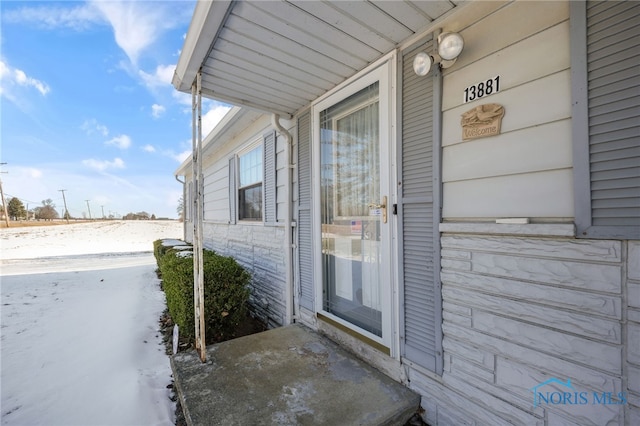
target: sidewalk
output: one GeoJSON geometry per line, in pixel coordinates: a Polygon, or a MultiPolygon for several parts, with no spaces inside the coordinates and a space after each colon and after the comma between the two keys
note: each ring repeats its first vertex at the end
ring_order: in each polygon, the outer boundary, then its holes
{"type": "Polygon", "coordinates": [[[175,354],[171,361],[176,387],[189,425],[354,425],[403,425],[419,409],[420,397],[415,393],[359,360],[325,337],[303,326],[291,325],[209,346],[207,350],[207,363],[201,363],[195,351],[175,354]]]}

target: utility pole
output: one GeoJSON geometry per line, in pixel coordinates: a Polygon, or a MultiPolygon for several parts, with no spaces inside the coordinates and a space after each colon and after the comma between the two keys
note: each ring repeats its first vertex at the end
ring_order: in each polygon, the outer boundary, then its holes
{"type": "Polygon", "coordinates": [[[101,205],[102,213],[102,217],[104,220],[105,216],[104,209],[104,205],[101,205]]]}
{"type": "MultiPolygon", "coordinates": [[[[5,220],[7,228],[9,227],[8,212],[2,187],[2,182],[0,178],[0,195],[3,207],[5,220]]],[[[6,163],[0,163],[0,165],[5,165],[8,163],[4,162],[6,163]]],[[[6,172],[0,172],[1,173],[8,173],[6,172]]]]}
{"type": "Polygon", "coordinates": [[[89,216],[89,220],[92,220],[91,212],[90,208],[89,203],[90,200],[85,200],[87,204],[89,216]]]}
{"type": "Polygon", "coordinates": [[[70,217],[67,207],[66,200],[64,192],[66,191],[66,189],[62,189],[58,191],[61,192],[62,192],[64,207],[65,207],[65,211],[63,215],[63,218],[66,218],[67,223],[69,223],[69,215],[70,217]]]}

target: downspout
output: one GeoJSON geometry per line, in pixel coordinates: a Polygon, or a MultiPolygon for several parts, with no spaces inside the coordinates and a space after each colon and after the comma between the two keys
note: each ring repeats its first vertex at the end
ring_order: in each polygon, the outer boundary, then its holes
{"type": "Polygon", "coordinates": [[[272,124],[281,135],[285,136],[285,147],[287,171],[286,175],[285,192],[286,205],[285,228],[285,234],[286,272],[286,288],[285,292],[286,304],[286,320],[287,324],[293,323],[296,318],[294,308],[294,299],[295,295],[293,277],[293,251],[294,247],[292,235],[292,221],[293,203],[291,193],[292,178],[291,173],[295,166],[292,163],[292,147],[293,139],[291,134],[280,123],[280,116],[277,114],[272,114],[272,124]]]}

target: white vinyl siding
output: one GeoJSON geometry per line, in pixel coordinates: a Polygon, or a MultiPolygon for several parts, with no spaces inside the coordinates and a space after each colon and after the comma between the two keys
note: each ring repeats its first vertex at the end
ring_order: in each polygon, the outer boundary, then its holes
{"type": "Polygon", "coordinates": [[[473,47],[467,46],[454,67],[443,71],[443,170],[443,218],[448,219],[492,219],[504,217],[520,217],[557,219],[569,222],[574,216],[572,192],[571,94],[568,4],[561,2],[513,2],[460,32],[473,47]],[[496,102],[504,107],[505,114],[500,135],[466,141],[462,141],[461,115],[475,106],[496,102]],[[500,92],[464,104],[464,89],[479,82],[494,78],[500,75],[500,92]],[[475,43],[476,40],[491,40],[491,43],[475,43]]]}
{"type": "Polygon", "coordinates": [[[228,171],[226,162],[217,162],[210,165],[205,164],[203,172],[204,182],[204,221],[212,221],[227,222],[229,218],[228,197],[227,193],[228,179],[228,171]]]}

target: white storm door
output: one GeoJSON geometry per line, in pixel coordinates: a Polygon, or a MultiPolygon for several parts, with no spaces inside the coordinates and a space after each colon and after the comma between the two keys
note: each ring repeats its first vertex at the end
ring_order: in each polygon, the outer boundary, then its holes
{"type": "Polygon", "coordinates": [[[320,264],[322,291],[319,312],[390,349],[391,344],[390,303],[392,291],[391,268],[389,181],[391,163],[389,129],[387,67],[383,67],[324,101],[316,108],[319,143],[319,218],[321,237],[320,264]]]}

